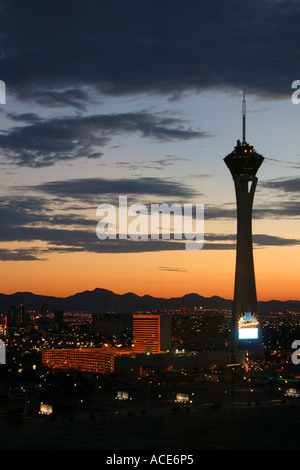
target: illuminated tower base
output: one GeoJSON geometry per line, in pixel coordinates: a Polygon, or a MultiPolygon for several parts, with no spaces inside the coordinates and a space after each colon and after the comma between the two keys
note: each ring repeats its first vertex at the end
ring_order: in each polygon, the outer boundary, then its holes
{"type": "MultiPolygon", "coordinates": [[[[237,234],[236,257],[235,287],[234,292],[233,315],[232,336],[231,340],[232,344],[232,350],[235,352],[241,349],[245,349],[246,341],[254,340],[258,339],[258,308],[254,267],[252,240],[252,210],[255,190],[257,183],[257,179],[255,176],[251,181],[247,177],[239,176],[234,178],[237,206],[237,234]]],[[[252,346],[248,343],[248,347],[252,346]]]]}

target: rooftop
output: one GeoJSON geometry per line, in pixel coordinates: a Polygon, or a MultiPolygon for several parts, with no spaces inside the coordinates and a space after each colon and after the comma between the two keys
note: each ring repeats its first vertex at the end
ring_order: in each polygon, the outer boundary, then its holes
{"type": "Polygon", "coordinates": [[[252,145],[251,145],[245,141],[241,142],[239,139],[233,151],[224,158],[225,163],[229,169],[233,177],[241,176],[248,180],[252,180],[255,176],[264,159],[262,155],[258,154],[252,145]]]}

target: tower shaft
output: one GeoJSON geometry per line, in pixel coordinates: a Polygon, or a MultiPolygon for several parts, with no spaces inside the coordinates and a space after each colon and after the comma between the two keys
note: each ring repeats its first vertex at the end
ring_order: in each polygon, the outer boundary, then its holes
{"type": "Polygon", "coordinates": [[[236,352],[238,340],[237,332],[238,330],[237,325],[240,315],[250,313],[256,316],[258,310],[253,256],[252,235],[252,210],[255,191],[257,183],[257,177],[253,177],[251,181],[239,176],[234,178],[234,182],[236,195],[237,209],[237,235],[235,283],[233,308],[232,349],[236,352]]]}

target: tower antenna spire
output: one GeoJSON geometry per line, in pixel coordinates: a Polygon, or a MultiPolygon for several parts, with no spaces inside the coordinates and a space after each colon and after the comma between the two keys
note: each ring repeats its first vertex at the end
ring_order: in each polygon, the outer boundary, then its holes
{"type": "Polygon", "coordinates": [[[242,142],[245,143],[246,141],[246,103],[245,94],[245,90],[243,90],[243,94],[242,111],[242,142]]]}

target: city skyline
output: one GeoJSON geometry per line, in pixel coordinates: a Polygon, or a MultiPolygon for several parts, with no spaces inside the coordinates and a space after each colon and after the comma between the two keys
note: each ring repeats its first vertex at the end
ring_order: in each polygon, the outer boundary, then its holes
{"type": "Polygon", "coordinates": [[[139,2],[104,5],[97,2],[71,4],[60,1],[57,14],[53,5],[3,4],[1,79],[6,83],[6,103],[1,105],[1,236],[0,240],[2,293],[9,294],[19,291],[30,291],[36,294],[66,296],[96,288],[104,288],[120,294],[131,292],[162,297],[172,297],[194,292],[207,297],[214,295],[233,299],[235,264],[236,212],[234,188],[223,159],[242,136],[241,106],[243,89],[247,90],[247,138],[265,160],[260,172],[253,209],[254,258],[258,300],[300,300],[298,289],[300,277],[297,261],[300,251],[299,193],[300,189],[298,134],[300,107],[292,103],[292,82],[297,79],[299,54],[294,46],[298,33],[299,5],[295,2],[230,2],[226,6],[218,0],[213,7],[201,2],[190,1],[184,4],[153,2],[151,7],[139,2]],[[132,203],[181,203],[204,204],[204,247],[200,250],[188,251],[172,241],[100,241],[96,235],[97,218],[96,211],[99,204],[116,204],[119,195],[128,195],[132,203]]]}

